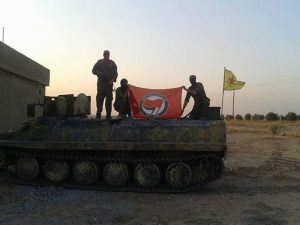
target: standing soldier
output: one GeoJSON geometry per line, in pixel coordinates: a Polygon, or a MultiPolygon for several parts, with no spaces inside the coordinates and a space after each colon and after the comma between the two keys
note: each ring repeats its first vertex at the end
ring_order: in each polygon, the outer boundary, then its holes
{"type": "Polygon", "coordinates": [[[130,116],[130,108],[128,96],[128,83],[127,79],[123,79],[120,81],[120,85],[122,85],[116,89],[116,96],[115,100],[114,107],[117,112],[119,112],[119,117],[122,118],[126,118],[126,115],[130,116]]]}
{"type": "Polygon", "coordinates": [[[188,89],[184,86],[183,87],[187,92],[187,93],[183,107],[182,114],[188,103],[191,96],[193,97],[194,101],[194,105],[192,110],[190,114],[190,118],[193,119],[204,119],[206,115],[205,115],[210,104],[210,100],[206,95],[204,88],[201,82],[196,82],[196,76],[192,74],[189,78],[191,85],[188,89]]]}
{"type": "Polygon", "coordinates": [[[92,73],[98,76],[97,87],[97,97],[96,95],[97,111],[96,118],[99,119],[101,118],[101,114],[103,105],[104,98],[105,98],[106,118],[109,119],[111,118],[112,102],[113,96],[112,91],[113,93],[113,82],[116,82],[118,76],[117,69],[115,62],[109,59],[110,55],[110,51],[106,50],[102,53],[104,58],[97,61],[92,70],[92,73]]]}

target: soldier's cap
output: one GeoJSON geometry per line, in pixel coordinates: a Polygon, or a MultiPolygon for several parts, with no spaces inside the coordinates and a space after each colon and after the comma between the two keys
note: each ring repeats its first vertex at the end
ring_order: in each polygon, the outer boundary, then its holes
{"type": "Polygon", "coordinates": [[[190,75],[190,77],[188,78],[192,79],[196,79],[196,75],[190,75]]]}
{"type": "Polygon", "coordinates": [[[110,51],[108,50],[104,50],[103,55],[110,54],[110,51]]]}

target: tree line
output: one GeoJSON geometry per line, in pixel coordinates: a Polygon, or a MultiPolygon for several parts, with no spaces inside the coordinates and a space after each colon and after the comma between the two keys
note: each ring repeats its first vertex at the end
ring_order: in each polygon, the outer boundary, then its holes
{"type": "Polygon", "coordinates": [[[243,116],[239,114],[238,113],[235,117],[232,115],[227,114],[224,118],[224,115],[221,115],[221,119],[230,120],[236,119],[237,120],[246,120],[263,121],[263,120],[270,121],[284,120],[289,121],[295,121],[300,120],[300,113],[298,116],[296,113],[292,112],[290,112],[285,115],[280,115],[276,113],[272,112],[270,112],[265,115],[263,114],[258,114],[256,113],[252,115],[253,114],[248,113],[243,116]]]}

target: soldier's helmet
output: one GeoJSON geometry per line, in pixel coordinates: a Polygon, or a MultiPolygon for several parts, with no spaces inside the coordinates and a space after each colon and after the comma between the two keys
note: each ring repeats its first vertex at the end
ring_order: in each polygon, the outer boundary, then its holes
{"type": "Polygon", "coordinates": [[[196,79],[196,75],[190,75],[189,79],[196,79]]]}

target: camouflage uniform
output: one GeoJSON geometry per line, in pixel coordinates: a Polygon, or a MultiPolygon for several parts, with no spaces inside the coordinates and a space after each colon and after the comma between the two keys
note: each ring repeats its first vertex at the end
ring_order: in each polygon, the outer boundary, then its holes
{"type": "Polygon", "coordinates": [[[203,117],[205,117],[207,110],[210,104],[210,100],[206,95],[204,88],[201,82],[197,82],[188,88],[188,89],[193,91],[196,94],[192,94],[188,92],[185,98],[186,103],[187,101],[188,103],[191,96],[192,96],[194,100],[194,105],[192,110],[190,114],[190,118],[193,119],[199,119],[203,117]]]}
{"type": "Polygon", "coordinates": [[[108,83],[112,80],[114,81],[116,81],[118,75],[117,71],[117,67],[114,61],[110,60],[108,60],[100,59],[94,66],[92,72],[94,74],[98,76],[97,89],[97,94],[96,98],[97,106],[97,116],[100,116],[102,111],[103,104],[104,98],[106,99],[105,104],[106,111],[107,115],[107,117],[111,117],[112,104],[113,94],[112,96],[113,88],[113,84],[108,83]]]}
{"type": "Polygon", "coordinates": [[[115,110],[122,116],[126,116],[126,115],[130,116],[130,108],[128,96],[128,88],[127,86],[125,87],[118,87],[116,90],[116,97],[114,105],[115,110]]]}

